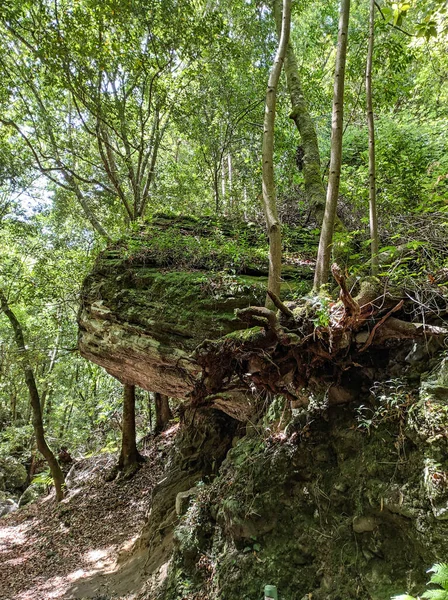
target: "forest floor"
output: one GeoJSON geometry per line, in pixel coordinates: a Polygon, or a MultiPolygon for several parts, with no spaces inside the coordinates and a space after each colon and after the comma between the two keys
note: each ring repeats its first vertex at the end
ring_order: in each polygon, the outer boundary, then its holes
{"type": "Polygon", "coordinates": [[[79,599],[86,597],[102,599],[114,597],[108,587],[108,579],[117,569],[117,555],[130,547],[136,538],[144,522],[150,502],[151,492],[161,475],[168,450],[175,432],[171,430],[148,443],[143,451],[146,461],[136,475],[128,481],[105,482],[104,476],[116,460],[116,456],[102,455],[82,460],[78,477],[63,502],[56,506],[53,493],[0,519],[0,600],[49,600],[66,598],[79,599]]]}

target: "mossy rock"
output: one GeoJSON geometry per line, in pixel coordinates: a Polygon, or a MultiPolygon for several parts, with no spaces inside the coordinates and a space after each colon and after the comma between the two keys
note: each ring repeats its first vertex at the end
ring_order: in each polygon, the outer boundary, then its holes
{"type": "MultiPolygon", "coordinates": [[[[124,383],[135,384],[142,388],[180,398],[186,398],[195,387],[201,375],[201,368],[191,357],[192,352],[206,339],[213,340],[247,327],[235,317],[235,310],[254,305],[264,305],[268,267],[268,245],[264,230],[257,226],[224,219],[174,217],[167,215],[159,215],[106,250],[99,256],[91,273],[84,282],[79,320],[79,347],[82,355],[99,364],[124,383]]],[[[305,287],[311,285],[311,270],[305,266],[306,280],[300,276],[300,268],[289,274],[290,279],[284,283],[282,294],[284,298],[300,295],[305,287]]]]}
{"type": "Polygon", "coordinates": [[[0,490],[13,492],[24,488],[27,477],[27,473],[25,467],[13,457],[0,458],[0,490]]]}

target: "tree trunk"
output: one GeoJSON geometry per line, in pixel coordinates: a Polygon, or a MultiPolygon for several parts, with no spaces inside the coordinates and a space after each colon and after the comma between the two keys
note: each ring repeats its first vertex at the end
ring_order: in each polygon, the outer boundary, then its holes
{"type": "MultiPolygon", "coordinates": [[[[272,69],[269,77],[267,90],[264,123],[262,157],[263,191],[263,204],[269,238],[269,265],[268,290],[279,297],[280,291],[281,265],[282,256],[281,241],[281,229],[278,216],[274,175],[273,155],[274,151],[274,134],[277,88],[283,64],[289,37],[291,9],[291,0],[283,0],[282,26],[279,44],[272,69]]],[[[267,297],[266,305],[271,305],[271,300],[267,297]]]]}
{"type": "Polygon", "coordinates": [[[314,287],[317,292],[328,280],[330,264],[331,250],[339,189],[342,154],[343,122],[343,112],[346,56],[347,48],[348,27],[350,7],[350,0],[342,0],[341,4],[338,37],[338,46],[336,60],[333,105],[330,168],[326,200],[325,212],[323,220],[315,272],[314,287]]]}
{"type": "Polygon", "coordinates": [[[221,190],[223,207],[225,205],[226,197],[226,178],[225,165],[224,160],[222,160],[221,165],[221,190]]]}
{"type": "Polygon", "coordinates": [[[14,391],[11,396],[11,408],[10,408],[12,416],[12,423],[14,426],[17,418],[17,395],[15,391],[14,391]]]}
{"type": "Polygon", "coordinates": [[[169,404],[168,396],[159,393],[155,393],[155,411],[156,415],[155,434],[157,435],[168,428],[169,422],[173,417],[169,404]]]}
{"type": "Polygon", "coordinates": [[[118,466],[120,470],[127,470],[135,468],[142,459],[137,449],[136,442],[135,409],[135,386],[124,384],[123,411],[122,438],[122,443],[118,466]]]}
{"type": "Polygon", "coordinates": [[[366,69],[366,94],[367,116],[369,139],[369,215],[370,227],[371,249],[371,275],[377,275],[379,268],[379,261],[378,257],[379,245],[378,227],[376,203],[376,176],[375,153],[375,133],[372,94],[372,66],[373,60],[374,36],[375,0],[370,0],[369,27],[369,38],[366,69]]]}
{"type": "Polygon", "coordinates": [[[56,493],[56,498],[58,502],[63,499],[64,495],[63,489],[64,481],[64,475],[55,456],[47,444],[45,437],[39,393],[25,343],[22,326],[9,306],[7,298],[1,289],[0,291],[0,305],[2,310],[8,319],[14,332],[15,341],[22,358],[21,363],[24,374],[26,384],[28,389],[33,418],[33,426],[38,450],[44,457],[48,463],[55,487],[56,493]]]}
{"type": "MultiPolygon", "coordinates": [[[[304,152],[303,167],[303,173],[306,196],[310,206],[314,209],[317,222],[320,226],[324,218],[326,192],[322,181],[320,155],[316,130],[309,111],[300,80],[297,60],[292,43],[289,41],[286,51],[285,60],[285,71],[291,102],[291,111],[290,118],[293,119],[299,132],[304,152]]],[[[274,0],[274,13],[278,35],[280,35],[282,22],[282,0],[274,0]]]]}
{"type": "MultiPolygon", "coordinates": [[[[50,361],[48,369],[45,375],[45,379],[43,384],[43,388],[41,388],[41,407],[42,415],[46,414],[45,413],[45,408],[47,397],[49,394],[50,387],[49,378],[50,378],[56,363],[57,354],[59,349],[59,344],[61,332],[62,327],[60,327],[57,333],[53,350],[51,352],[50,357],[50,361]]],[[[47,416],[49,413],[47,410],[47,416]]]]}
{"type": "Polygon", "coordinates": [[[227,156],[228,178],[229,200],[229,209],[232,214],[232,212],[234,207],[234,203],[233,180],[233,172],[232,157],[230,153],[227,156]]]}
{"type": "Polygon", "coordinates": [[[218,167],[215,166],[213,172],[213,186],[214,192],[215,208],[216,214],[219,214],[220,210],[220,202],[219,181],[219,174],[218,167]]]}

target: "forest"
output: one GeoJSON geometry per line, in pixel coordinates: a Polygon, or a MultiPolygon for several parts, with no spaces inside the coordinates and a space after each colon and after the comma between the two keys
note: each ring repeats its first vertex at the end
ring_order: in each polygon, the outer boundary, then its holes
{"type": "Polygon", "coordinates": [[[5,0],[0,3],[0,590],[0,600],[261,600],[448,600],[448,4],[447,0],[5,0]]]}

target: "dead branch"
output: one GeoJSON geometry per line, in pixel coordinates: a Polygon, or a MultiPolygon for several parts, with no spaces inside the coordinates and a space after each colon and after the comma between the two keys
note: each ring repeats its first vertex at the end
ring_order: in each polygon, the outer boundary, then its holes
{"type": "Polygon", "coordinates": [[[398,304],[382,317],[378,323],[374,326],[366,342],[362,347],[359,352],[361,353],[365,351],[371,344],[375,335],[377,329],[395,312],[402,308],[404,302],[402,299],[398,304]]]}
{"type": "Polygon", "coordinates": [[[339,298],[343,304],[346,309],[348,316],[354,317],[360,314],[360,307],[358,303],[354,300],[349,291],[346,283],[346,279],[342,272],[341,268],[335,263],[330,267],[334,278],[338,284],[341,289],[339,298]]]}
{"type": "Polygon", "coordinates": [[[248,323],[250,325],[263,326],[267,329],[271,329],[273,331],[277,331],[280,327],[277,316],[275,312],[265,307],[250,307],[243,309],[238,309],[234,312],[238,318],[244,322],[248,323]]]}
{"type": "Polygon", "coordinates": [[[424,335],[436,336],[441,335],[448,335],[448,329],[441,327],[428,325],[421,323],[414,323],[401,320],[393,317],[390,317],[381,329],[377,337],[377,342],[392,338],[395,339],[412,339],[424,335]]]}
{"type": "Polygon", "coordinates": [[[294,314],[293,313],[280,299],[277,295],[270,290],[267,290],[267,293],[273,302],[276,308],[279,310],[288,317],[290,318],[294,318],[294,314]]]}

